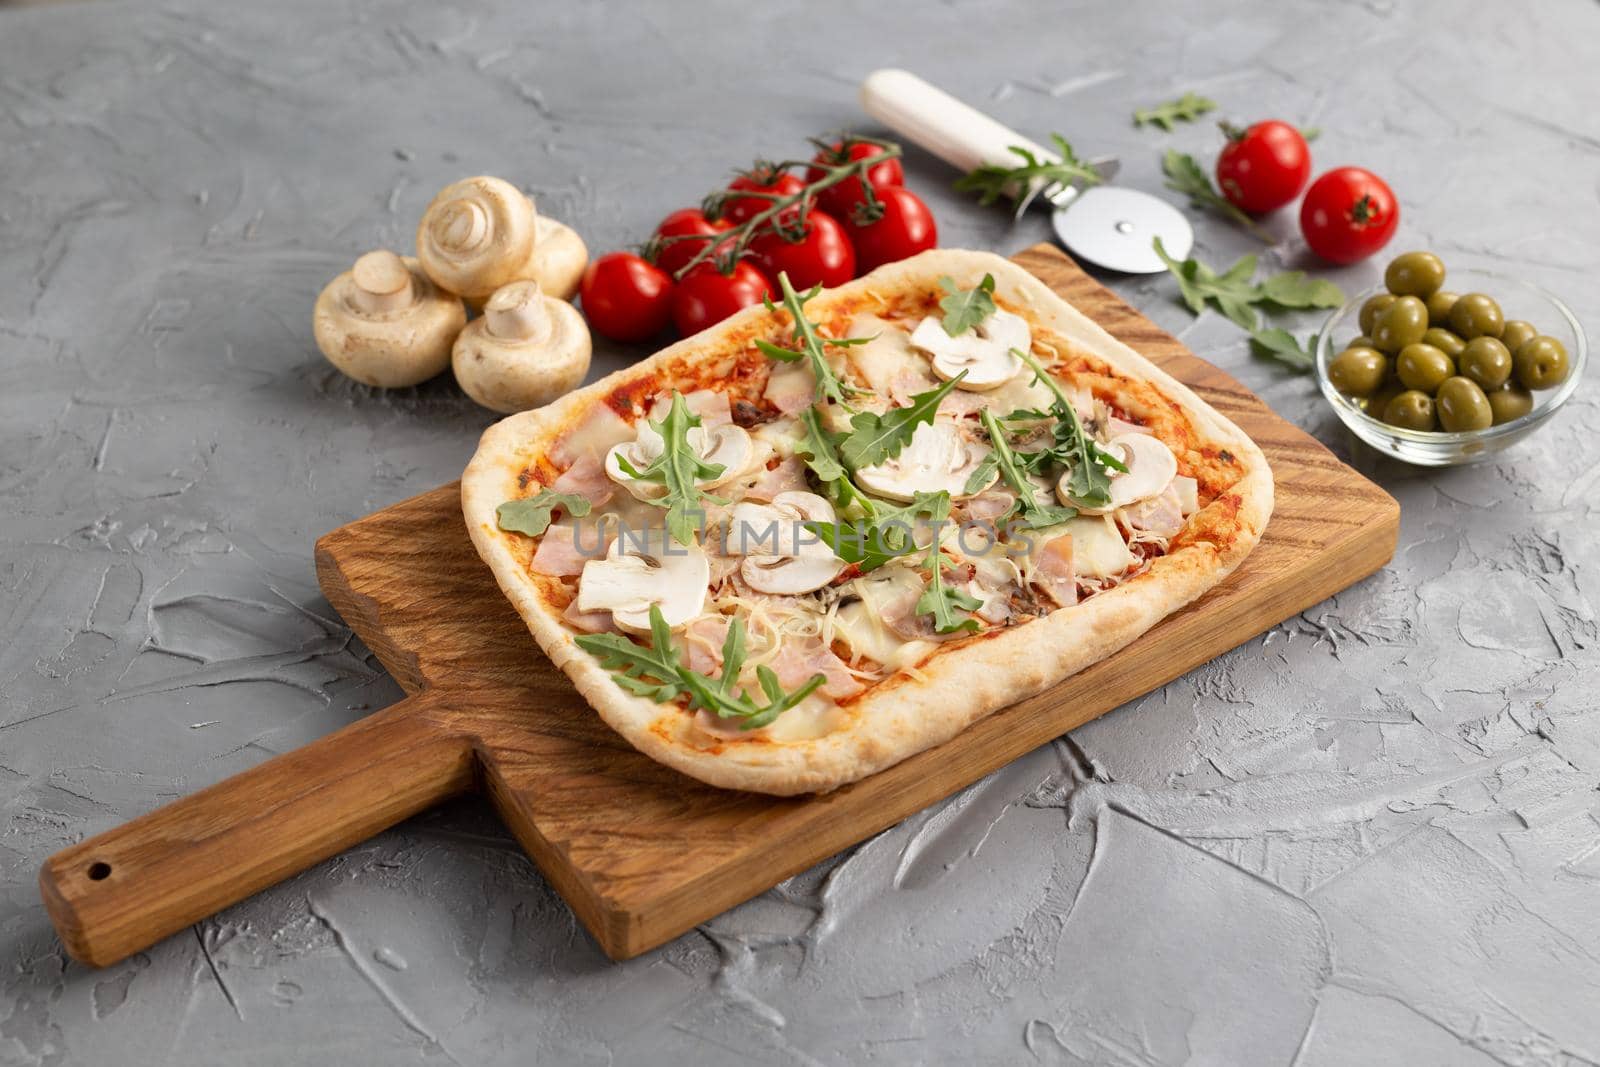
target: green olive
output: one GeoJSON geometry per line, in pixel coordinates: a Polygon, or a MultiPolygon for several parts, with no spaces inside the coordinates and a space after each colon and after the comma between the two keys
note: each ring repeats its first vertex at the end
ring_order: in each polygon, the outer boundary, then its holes
{"type": "Polygon", "coordinates": [[[1470,293],[1459,297],[1450,310],[1448,321],[1449,328],[1464,339],[1469,340],[1479,336],[1500,337],[1504,324],[1503,314],[1498,303],[1486,294],[1470,293]]]}
{"type": "Polygon", "coordinates": [[[1373,334],[1374,323],[1378,314],[1395,302],[1396,295],[1386,292],[1376,294],[1369,298],[1362,304],[1358,317],[1359,324],[1363,334],[1369,336],[1373,334]]]}
{"type": "Polygon", "coordinates": [[[1420,390],[1409,389],[1399,393],[1389,400],[1383,410],[1383,421],[1395,426],[1422,431],[1434,430],[1435,426],[1435,403],[1433,398],[1420,390]]]}
{"type": "Polygon", "coordinates": [[[1430,327],[1423,335],[1422,342],[1437,348],[1453,358],[1458,357],[1465,346],[1465,342],[1460,337],[1446,329],[1438,327],[1430,327]]]}
{"type": "Polygon", "coordinates": [[[1533,398],[1530,392],[1513,382],[1509,382],[1500,388],[1488,393],[1487,398],[1493,414],[1493,425],[1499,425],[1517,419],[1531,411],[1533,406],[1533,398]]]}
{"type": "Polygon", "coordinates": [[[1449,432],[1480,430],[1492,425],[1493,413],[1485,392],[1477,383],[1466,377],[1458,376],[1448,379],[1440,385],[1436,398],[1437,417],[1442,428],[1449,432]]]}
{"type": "Polygon", "coordinates": [[[1456,373],[1455,367],[1449,356],[1433,346],[1418,342],[1408,345],[1402,349],[1396,358],[1397,376],[1405,387],[1432,394],[1441,383],[1456,373]]]}
{"type": "Polygon", "coordinates": [[[1457,361],[1461,375],[1475,382],[1485,390],[1497,389],[1509,379],[1513,368],[1512,354],[1500,339],[1483,336],[1467,342],[1457,361]]]}
{"type": "Polygon", "coordinates": [[[1366,414],[1376,419],[1382,420],[1387,404],[1403,390],[1403,386],[1393,374],[1391,370],[1387,375],[1384,382],[1362,405],[1366,414]]]}
{"type": "Polygon", "coordinates": [[[1538,330],[1530,323],[1523,320],[1506,320],[1499,338],[1513,354],[1527,341],[1538,335],[1538,330]]]}
{"type": "Polygon", "coordinates": [[[1376,348],[1371,338],[1366,335],[1358,335],[1353,338],[1345,345],[1345,349],[1361,347],[1376,348]]]}
{"type": "Polygon", "coordinates": [[[1399,296],[1378,314],[1370,332],[1378,349],[1390,353],[1397,353],[1409,344],[1420,342],[1428,326],[1426,307],[1422,300],[1414,296],[1399,296]]]}
{"type": "Polygon", "coordinates": [[[1383,383],[1388,371],[1387,361],[1383,354],[1369,347],[1348,348],[1328,364],[1328,380],[1342,393],[1349,396],[1368,397],[1383,383]]]}
{"type": "Polygon", "coordinates": [[[1438,256],[1428,252],[1419,251],[1404,253],[1391,261],[1385,272],[1385,284],[1389,291],[1397,295],[1410,295],[1426,298],[1441,288],[1445,278],[1445,266],[1438,256]]]}
{"type": "Polygon", "coordinates": [[[1431,326],[1440,327],[1446,326],[1450,312],[1458,298],[1458,294],[1440,289],[1428,296],[1425,301],[1428,309],[1431,326]]]}
{"type": "Polygon", "coordinates": [[[1517,380],[1523,387],[1536,390],[1550,388],[1559,384],[1566,378],[1569,368],[1568,354],[1563,344],[1555,338],[1541,335],[1524,342],[1516,351],[1514,361],[1517,380]]]}

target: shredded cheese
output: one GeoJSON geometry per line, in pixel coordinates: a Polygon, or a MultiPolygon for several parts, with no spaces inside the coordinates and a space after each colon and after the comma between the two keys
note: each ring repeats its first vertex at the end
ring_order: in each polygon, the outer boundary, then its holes
{"type": "MultiPolygon", "coordinates": [[[[678,633],[686,649],[721,663],[720,627],[699,627],[704,620],[744,620],[747,651],[740,682],[754,687],[758,668],[775,664],[786,645],[799,640],[841,652],[848,675],[871,686],[899,672],[919,681],[927,676],[918,666],[939,647],[939,638],[919,636],[916,614],[905,616],[926,582],[921,553],[894,560],[870,574],[799,597],[758,595],[745,584],[737,566],[724,567],[715,533],[707,532],[706,547],[714,562],[705,609],[678,633]]],[[[1120,511],[1114,515],[1080,515],[1056,526],[1018,533],[1032,544],[974,533],[946,539],[949,555],[970,567],[959,580],[967,592],[983,601],[982,617],[993,626],[1016,625],[1049,610],[1036,605],[1032,589],[1036,554],[1043,544],[1062,535],[1072,536],[1072,575],[1082,597],[1109,590],[1143,573],[1171,547],[1168,535],[1134,528],[1120,511]]],[[[932,375],[927,356],[911,346],[905,324],[893,316],[861,311],[850,320],[847,337],[874,336],[867,344],[829,351],[829,362],[855,384],[872,390],[852,404],[858,410],[886,410],[932,375]]],[[[756,736],[775,741],[797,741],[822,736],[842,722],[839,707],[820,691],[760,730],[747,732],[697,714],[693,728],[720,741],[756,736]]],[[[767,463],[792,457],[802,436],[798,417],[781,414],[749,429],[756,453],[752,475],[719,489],[729,503],[707,508],[714,523],[764,475],[767,463]]],[[[984,406],[1000,415],[1026,409],[1049,410],[1054,394],[1025,372],[983,395],[984,406]]],[[[1089,390],[1067,387],[1089,435],[1107,445],[1116,410],[1089,390]]],[[[629,427],[615,415],[593,420],[566,439],[567,450],[601,451],[629,427]]],[[[635,530],[660,521],[659,510],[623,495],[590,522],[625,523],[635,530]]],[[[1019,448],[1036,449],[1049,442],[1051,419],[1029,425],[1014,423],[1019,448]]],[[[848,431],[850,413],[838,404],[821,409],[825,426],[848,431]]],[[[1059,365],[1064,355],[1058,346],[1036,336],[1032,348],[1049,355],[1046,365],[1059,365]]],[[[767,388],[782,375],[810,374],[802,363],[775,367],[767,388]]],[[[929,529],[919,520],[912,540],[925,546],[929,529]]],[[[1040,478],[1040,493],[1054,494],[1054,482],[1040,478]]],[[[869,289],[867,296],[885,308],[888,302],[869,289]]],[[[971,419],[962,420],[963,428],[976,432],[971,419]]]]}

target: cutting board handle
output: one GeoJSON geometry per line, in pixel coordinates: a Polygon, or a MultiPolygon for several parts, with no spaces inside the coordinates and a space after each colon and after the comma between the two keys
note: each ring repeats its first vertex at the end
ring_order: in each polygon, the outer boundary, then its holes
{"type": "Polygon", "coordinates": [[[321,739],[51,856],[40,871],[41,891],[52,921],[70,955],[95,967],[109,965],[221,909],[368,838],[407,817],[474,786],[477,762],[469,739],[451,731],[440,714],[447,698],[426,690],[321,739]]]}
{"type": "Polygon", "coordinates": [[[858,92],[863,110],[886,126],[964,173],[983,165],[1016,167],[1021,161],[1009,148],[1014,145],[1032,151],[1038,158],[1056,160],[1056,154],[994,120],[908,71],[892,68],[876,70],[864,79],[858,92]]]}

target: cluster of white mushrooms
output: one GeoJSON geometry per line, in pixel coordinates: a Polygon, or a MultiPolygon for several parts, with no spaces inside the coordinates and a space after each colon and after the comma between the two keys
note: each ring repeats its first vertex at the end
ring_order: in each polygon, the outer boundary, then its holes
{"type": "Polygon", "coordinates": [[[322,291],[314,308],[313,329],[318,348],[342,372],[364,384],[391,389],[418,384],[452,366],[461,388],[479,404],[505,414],[541,406],[576,387],[588,371],[592,346],[587,324],[571,303],[588,260],[587,246],[573,229],[538,214],[531,199],[505,180],[481,176],[458,181],[439,192],[425,212],[417,230],[415,259],[384,250],[366,253],[322,291]],[[481,307],[484,314],[468,323],[467,306],[481,307]]]}

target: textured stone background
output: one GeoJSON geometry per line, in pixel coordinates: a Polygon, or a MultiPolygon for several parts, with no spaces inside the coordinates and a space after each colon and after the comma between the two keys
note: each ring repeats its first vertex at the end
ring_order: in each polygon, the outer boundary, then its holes
{"type": "MultiPolygon", "coordinates": [[[[1059,128],[1087,151],[1121,154],[1125,182],[1156,191],[1160,149],[1215,150],[1209,124],[1167,135],[1130,128],[1131,109],[1195,88],[1241,119],[1273,115],[1320,128],[1318,167],[1359,161],[1387,175],[1406,205],[1398,247],[1433,247],[1454,264],[1496,267],[1546,285],[1598,322],[1600,8],[1591,3],[1151,5],[872,5],[717,5],[674,17],[665,5],[391,2],[259,4],[191,2],[152,8],[102,4],[0,10],[0,1049],[0,1063],[149,1063],[426,1062],[1556,1064],[1600,1062],[1600,719],[1595,694],[1600,556],[1592,531],[1600,490],[1593,382],[1542,435],[1491,466],[1429,474],[1355,451],[1306,380],[1251,357],[1228,322],[1182,310],[1169,279],[1112,279],[1119,291],[1385,485],[1405,507],[1400,553],[1381,575],[655,953],[621,966],[606,961],[480,803],[427,814],[103,973],[65,962],[36,897],[35,870],[49,852],[330,731],[400,694],[316,592],[310,546],[327,529],[456,476],[489,418],[446,381],[384,395],[340,379],[312,348],[308,313],[319,286],[366,248],[408,245],[416,217],[437,186],[472,172],[515,178],[601,250],[633,240],[751,156],[793,153],[805,135],[857,121],[854,83],[875,65],[909,65],[1035,136],[1059,128]]],[[[907,178],[936,208],[945,245],[1014,251],[1048,232],[953,197],[941,165],[912,152],[907,178]]],[[[1198,253],[1224,263],[1256,245],[1227,225],[1201,220],[1198,253]]],[[[1287,217],[1268,261],[1297,264],[1302,250],[1287,217]]],[[[1377,278],[1369,264],[1331,275],[1351,289],[1377,278]]]]}

